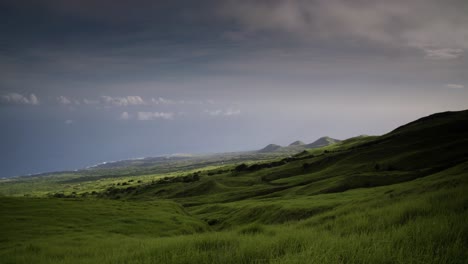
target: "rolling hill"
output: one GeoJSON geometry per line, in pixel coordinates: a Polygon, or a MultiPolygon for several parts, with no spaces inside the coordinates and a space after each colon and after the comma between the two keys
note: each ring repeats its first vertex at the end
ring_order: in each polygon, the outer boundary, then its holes
{"type": "Polygon", "coordinates": [[[301,141],[298,140],[298,141],[293,142],[287,146],[301,146],[305,145],[305,143],[301,141]]]}
{"type": "Polygon", "coordinates": [[[251,198],[280,197],[290,195],[317,195],[327,193],[336,193],[358,188],[367,188],[392,184],[408,181],[434,174],[462,163],[468,161],[468,130],[464,124],[468,122],[468,112],[443,114],[443,118],[429,117],[399,128],[383,136],[374,138],[355,138],[320,149],[312,149],[302,155],[236,167],[231,166],[199,173],[196,181],[167,184],[164,180],[130,189],[112,189],[116,194],[120,191],[123,196],[143,195],[149,193],[165,198],[175,199],[185,205],[194,205],[192,197],[197,195],[202,201],[223,202],[251,198]],[[434,121],[427,125],[427,119],[434,121]],[[216,193],[211,189],[216,188],[216,193]]]}
{"type": "Polygon", "coordinates": [[[333,144],[338,143],[342,140],[335,139],[328,137],[322,137],[312,143],[306,145],[306,148],[315,148],[327,146],[333,144]]]}
{"type": "MultiPolygon", "coordinates": [[[[465,263],[468,258],[468,136],[468,110],[435,114],[404,125],[382,136],[361,136],[340,141],[324,137],[315,142],[314,148],[305,149],[301,143],[291,146],[302,148],[293,155],[275,150],[275,154],[263,159],[232,156],[228,163],[225,159],[196,163],[181,161],[168,172],[157,174],[140,174],[146,170],[129,170],[128,175],[116,177],[88,176],[84,182],[82,176],[67,175],[42,177],[22,182],[8,181],[1,183],[3,188],[21,188],[22,193],[36,197],[1,197],[0,223],[6,227],[0,239],[0,258],[6,263],[272,263],[465,263]],[[38,185],[47,191],[37,192],[38,185]]],[[[108,169],[93,173],[105,173],[108,169]]]]}

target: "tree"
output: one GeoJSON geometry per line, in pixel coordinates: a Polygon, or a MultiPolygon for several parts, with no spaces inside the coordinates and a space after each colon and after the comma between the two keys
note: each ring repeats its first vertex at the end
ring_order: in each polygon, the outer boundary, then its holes
{"type": "Polygon", "coordinates": [[[241,164],[235,167],[235,169],[237,172],[244,171],[249,167],[244,163],[241,164]]]}

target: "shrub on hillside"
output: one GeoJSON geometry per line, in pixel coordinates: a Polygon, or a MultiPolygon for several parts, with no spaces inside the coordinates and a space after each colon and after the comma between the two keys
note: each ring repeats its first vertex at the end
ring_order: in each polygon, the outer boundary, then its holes
{"type": "Polygon", "coordinates": [[[235,167],[235,171],[239,172],[241,171],[245,171],[248,167],[249,166],[244,163],[241,164],[235,167]]]}

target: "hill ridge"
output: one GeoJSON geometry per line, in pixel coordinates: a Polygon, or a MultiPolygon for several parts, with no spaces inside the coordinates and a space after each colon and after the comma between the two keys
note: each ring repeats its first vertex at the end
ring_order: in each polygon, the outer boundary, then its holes
{"type": "Polygon", "coordinates": [[[288,146],[302,146],[306,144],[302,141],[298,140],[296,141],[295,141],[289,144],[288,146]]]}

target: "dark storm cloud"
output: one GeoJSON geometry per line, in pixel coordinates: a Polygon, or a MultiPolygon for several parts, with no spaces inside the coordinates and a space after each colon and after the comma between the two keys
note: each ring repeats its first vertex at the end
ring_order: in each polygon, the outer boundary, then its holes
{"type": "Polygon", "coordinates": [[[39,1],[19,0],[5,0],[1,2],[5,7],[16,8],[21,8],[23,11],[34,10],[41,12],[49,11],[49,12],[61,15],[103,20],[118,22],[128,22],[132,20],[136,21],[141,20],[157,20],[164,16],[165,18],[183,13],[198,11],[197,7],[210,7],[204,4],[210,1],[197,1],[197,3],[191,1],[173,0],[137,0],[133,1],[121,0],[102,0],[98,1],[92,0],[71,0],[67,1],[57,0],[43,0],[39,1]]]}
{"type": "Polygon", "coordinates": [[[0,39],[0,66],[2,79],[0,89],[9,91],[21,88],[29,92],[39,89],[52,91],[57,87],[64,89],[73,85],[83,87],[109,84],[112,80],[123,82],[148,79],[147,76],[173,77],[174,72],[189,72],[196,68],[189,65],[205,62],[207,58],[217,56],[221,50],[217,42],[222,26],[214,22],[210,1],[62,1],[47,0],[34,2],[6,0],[0,3],[0,16],[2,21],[0,28],[3,33],[0,39]],[[36,86],[31,83],[40,83],[41,88],[30,88],[36,86]],[[84,85],[83,80],[93,84],[84,85]]]}
{"type": "Polygon", "coordinates": [[[150,40],[163,40],[167,43],[188,41],[196,43],[197,40],[211,38],[215,40],[218,34],[232,40],[242,40],[255,41],[259,33],[279,34],[276,39],[288,37],[312,41],[324,39],[337,39],[351,41],[364,40],[390,46],[406,46],[420,49],[432,58],[457,58],[468,45],[468,2],[461,0],[438,1],[434,0],[397,0],[393,1],[373,0],[346,1],[342,0],[274,0],[168,1],[156,1],[144,0],[132,1],[90,0],[72,1],[46,0],[33,3],[23,0],[4,0],[2,14],[6,21],[2,27],[14,39],[23,32],[39,40],[41,36],[50,41],[55,34],[63,39],[57,40],[60,45],[69,38],[85,47],[88,40],[91,47],[111,45],[113,41],[121,45],[150,40]]]}
{"type": "Polygon", "coordinates": [[[352,1],[338,0],[316,1],[312,0],[258,1],[229,1],[219,9],[219,15],[235,20],[240,27],[238,35],[266,32],[282,33],[299,39],[313,41],[321,39],[345,39],[349,41],[356,41],[363,40],[391,47],[409,47],[421,49],[429,58],[451,59],[461,57],[463,49],[468,49],[468,2],[456,0],[443,1],[431,0],[405,0],[387,1],[383,0],[367,1],[352,1]]]}
{"type": "Polygon", "coordinates": [[[1,0],[0,6],[0,121],[5,129],[0,132],[3,156],[0,165],[10,175],[46,170],[74,168],[98,161],[179,152],[206,152],[250,149],[272,143],[286,143],[299,139],[310,141],[324,135],[341,138],[362,134],[384,133],[400,124],[433,112],[467,108],[468,64],[466,53],[468,48],[468,2],[464,0],[386,0],[201,0],[141,1],[107,0],[1,0]],[[24,156],[36,167],[24,168],[24,156]]]}
{"type": "MultiPolygon", "coordinates": [[[[417,57],[442,60],[462,59],[468,46],[468,5],[466,1],[404,0],[391,1],[297,0],[245,1],[117,1],[70,1],[48,0],[34,2],[6,0],[2,2],[1,16],[5,22],[0,27],[4,33],[0,48],[2,88],[14,91],[19,87],[31,87],[31,83],[55,82],[39,89],[61,90],[61,86],[79,86],[83,89],[94,85],[107,86],[129,82],[136,83],[148,82],[180,76],[200,76],[208,74],[217,77],[249,74],[245,69],[272,73],[272,68],[277,68],[275,75],[319,67],[332,61],[338,61],[329,68],[348,67],[353,64],[365,65],[374,57],[417,57]]],[[[24,92],[39,92],[33,89],[24,92]]]]}
{"type": "Polygon", "coordinates": [[[131,64],[127,61],[131,58],[139,60],[144,64],[146,60],[151,60],[157,63],[169,59],[173,60],[185,55],[200,54],[198,46],[205,46],[212,42],[209,35],[216,31],[216,23],[212,23],[213,16],[209,15],[207,1],[123,1],[90,1],[86,0],[76,1],[59,1],[54,0],[34,1],[17,1],[5,0],[0,3],[1,30],[3,34],[0,38],[0,55],[8,60],[10,64],[25,62],[31,67],[37,64],[50,63],[62,68],[63,64],[82,70],[79,66],[87,61],[91,63],[115,65],[131,64]],[[161,53],[165,55],[162,59],[161,53]]]}

